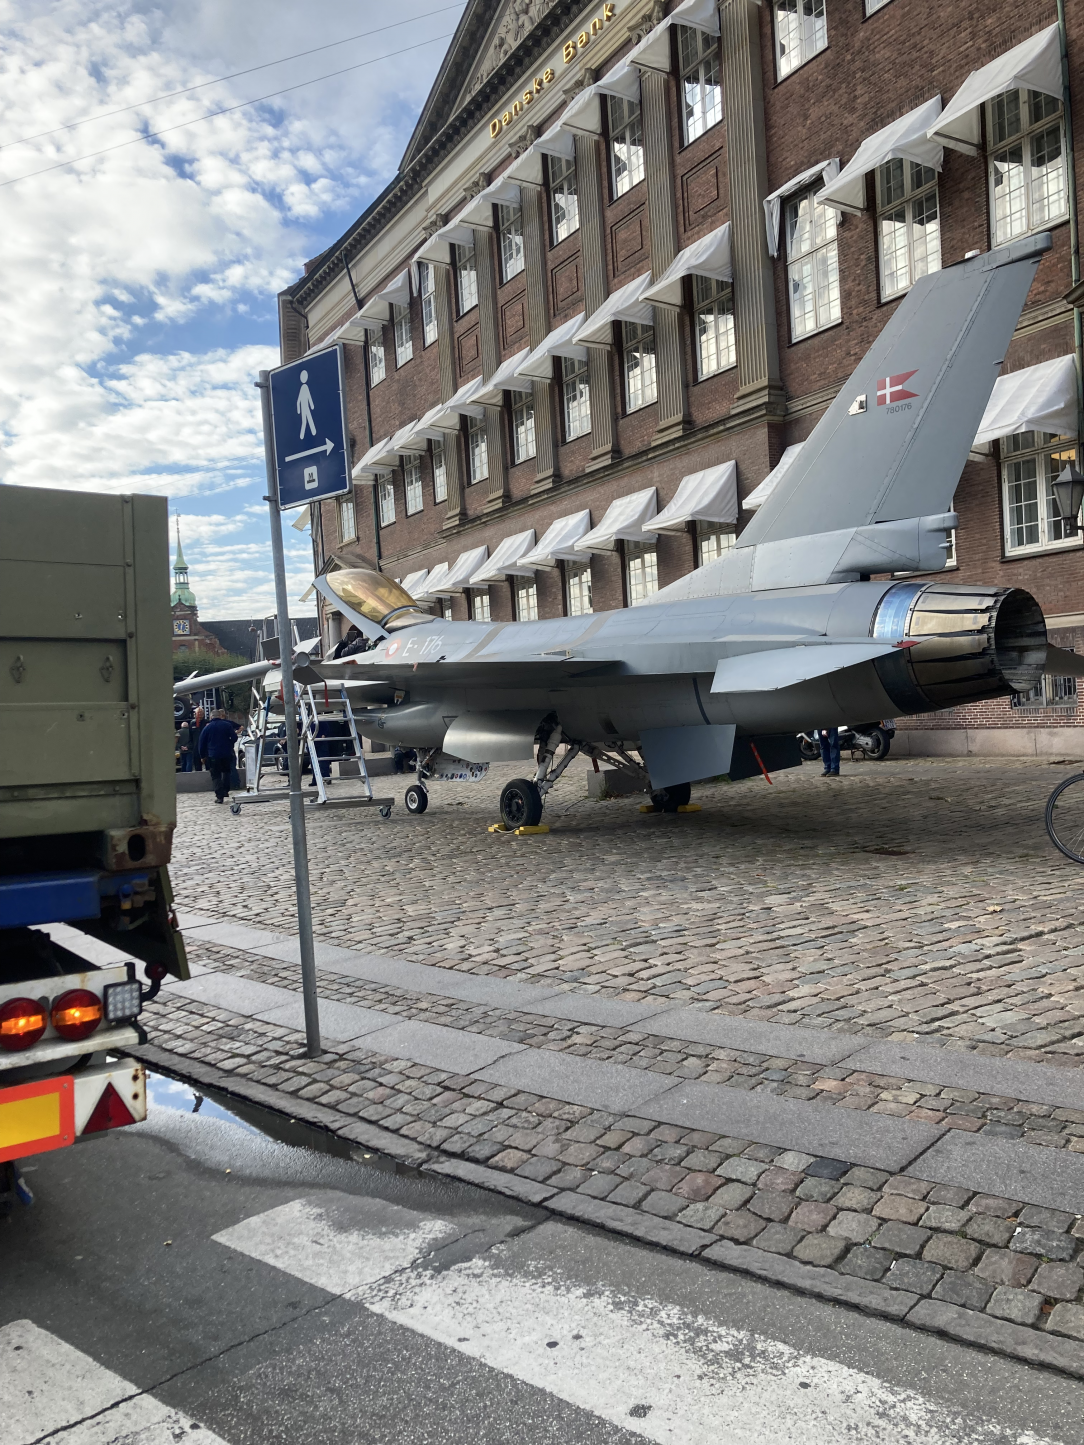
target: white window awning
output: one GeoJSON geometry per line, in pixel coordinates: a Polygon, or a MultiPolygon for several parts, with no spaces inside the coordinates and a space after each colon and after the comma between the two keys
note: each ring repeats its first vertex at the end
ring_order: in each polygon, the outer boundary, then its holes
{"type": "Polygon", "coordinates": [[[552,523],[536,546],[521,557],[518,564],[524,576],[538,568],[554,569],[560,560],[583,562],[583,554],[576,550],[576,543],[590,531],[590,511],[587,509],[558,519],[552,523]]]}
{"type": "Polygon", "coordinates": [[[587,87],[572,99],[560,119],[560,128],[594,136],[601,135],[603,130],[602,113],[602,96],[615,95],[630,101],[638,101],[640,96],[640,84],[639,71],[622,60],[595,83],[587,87]]]}
{"type": "Polygon", "coordinates": [[[401,272],[388,284],[362,305],[358,314],[361,319],[371,322],[375,328],[389,321],[391,317],[391,309],[393,305],[408,305],[410,298],[410,267],[401,272]]]}
{"type": "Polygon", "coordinates": [[[445,562],[441,562],[429,571],[423,585],[411,594],[417,603],[431,603],[444,596],[452,595],[443,589],[449,573],[449,565],[445,562]]]}
{"type": "Polygon", "coordinates": [[[365,317],[359,312],[342,324],[326,339],[309,347],[305,354],[309,355],[327,348],[339,342],[362,344],[367,343],[371,334],[379,334],[382,329],[382,323],[365,317]]]}
{"type": "Polygon", "coordinates": [[[428,569],[424,568],[409,574],[403,578],[401,585],[406,592],[415,600],[419,600],[418,593],[423,589],[429,574],[428,569]]]}
{"type": "Polygon", "coordinates": [[[352,478],[356,483],[371,484],[377,475],[394,469],[396,462],[396,454],[390,450],[391,438],[387,437],[370,447],[352,469],[352,478]]]}
{"type": "Polygon", "coordinates": [[[475,400],[482,405],[502,405],[504,391],[519,391],[530,390],[531,384],[529,380],[517,380],[516,374],[517,368],[525,362],[529,355],[529,348],[524,348],[502,363],[485,384],[475,400]]]}
{"type": "Polygon", "coordinates": [[[448,401],[439,405],[428,412],[424,420],[428,421],[430,428],[442,432],[458,432],[460,428],[460,417],[465,415],[477,418],[484,416],[484,410],[476,399],[486,384],[480,376],[464,383],[448,401]]]}
{"type": "Polygon", "coordinates": [[[652,487],[616,500],[609,506],[601,523],[582,537],[576,544],[576,551],[581,554],[613,551],[618,540],[645,542],[655,540],[657,533],[645,527],[657,514],[657,488],[652,487]]]}
{"type": "Polygon", "coordinates": [[[455,224],[494,229],[493,207],[497,205],[520,206],[520,185],[503,174],[488,185],[459,212],[455,219],[455,224]]]}
{"type": "Polygon", "coordinates": [[[657,531],[682,532],[688,522],[697,521],[719,524],[733,524],[737,522],[738,513],[736,464],[733,460],[684,476],[673,499],[654,519],[652,526],[657,531]]]}
{"type": "Polygon", "coordinates": [[[935,170],[942,169],[943,148],[926,137],[941,112],[941,96],[936,96],[866,139],[839,175],[817,194],[817,200],[838,210],[859,213],[866,209],[866,174],[894,158],[908,160],[935,170]]]}
{"type": "Polygon", "coordinates": [[[452,264],[451,245],[473,246],[474,242],[473,227],[461,223],[458,219],[443,226],[426,241],[422,245],[413,256],[410,269],[415,270],[420,262],[448,266],[452,264]]]}
{"type": "Polygon", "coordinates": [[[642,299],[651,282],[651,272],[646,272],[609,296],[597,310],[590,316],[574,337],[575,342],[581,345],[608,346],[612,344],[612,323],[617,320],[645,325],[651,325],[653,321],[652,304],[642,299]]]}
{"type": "Polygon", "coordinates": [[[678,23],[714,35],[719,35],[718,0],[683,0],[680,4],[645,36],[625,57],[625,64],[665,72],[672,70],[672,52],[670,40],[670,27],[678,23]]]}
{"type": "Polygon", "coordinates": [[[583,361],[587,360],[587,347],[575,343],[573,338],[584,323],[585,314],[581,312],[549,333],[543,342],[530,353],[517,369],[515,375],[525,381],[541,380],[552,381],[554,357],[560,356],[583,361]]]}
{"type": "Polygon", "coordinates": [[[535,569],[521,566],[521,558],[534,547],[536,536],[534,528],[504,539],[493,553],[470,579],[470,588],[484,588],[502,582],[507,575],[532,575],[535,569]]]}
{"type": "Polygon", "coordinates": [[[460,593],[472,585],[473,576],[488,559],[488,546],[484,544],[460,554],[456,560],[450,564],[447,576],[442,583],[440,595],[451,595],[460,593]]]}
{"type": "Polygon", "coordinates": [[[1026,40],[987,65],[971,73],[927,133],[930,140],[973,156],[980,154],[980,109],[985,102],[1010,89],[1031,88],[1062,99],[1062,70],[1059,26],[1055,23],[1026,40]]]}
{"type": "Polygon", "coordinates": [[[649,286],[643,294],[643,300],[658,305],[681,309],[684,303],[682,282],[686,276],[700,275],[724,282],[733,282],[730,234],[730,221],[694,242],[680,252],[658,281],[649,286]]]}
{"type": "Polygon", "coordinates": [[[774,259],[779,253],[782,201],[792,194],[810,185],[819,177],[825,187],[839,175],[839,158],[833,158],[814,166],[794,177],[768,196],[763,203],[765,214],[768,251],[774,259]]]}
{"type": "Polygon", "coordinates": [[[575,151],[574,132],[563,128],[561,122],[557,122],[533,142],[522,155],[515,159],[505,170],[502,177],[510,181],[541,187],[544,183],[543,156],[547,155],[567,160],[574,159],[575,151]]]}
{"type": "Polygon", "coordinates": [[[746,511],[755,511],[766,501],[782,477],[798,456],[804,443],[797,443],[786,447],[776,467],[742,500],[742,509],[746,511]]]}
{"type": "Polygon", "coordinates": [[[458,421],[453,417],[442,429],[435,420],[443,410],[442,403],[432,408],[421,418],[403,429],[404,435],[402,441],[403,449],[418,452],[426,452],[429,440],[443,440],[450,430],[458,430],[458,421]]]}
{"type": "Polygon", "coordinates": [[[975,439],[976,444],[990,442],[997,438],[1034,430],[1075,438],[1078,429],[1076,364],[1073,355],[1067,355],[998,377],[975,439]]]}

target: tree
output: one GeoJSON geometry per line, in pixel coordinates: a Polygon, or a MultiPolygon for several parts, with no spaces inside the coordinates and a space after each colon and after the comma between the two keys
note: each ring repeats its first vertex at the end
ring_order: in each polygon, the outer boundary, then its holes
{"type": "MultiPolygon", "coordinates": [[[[199,653],[186,653],[173,655],[173,678],[175,682],[188,678],[194,673],[198,677],[208,676],[208,686],[214,686],[212,679],[214,674],[247,665],[251,659],[237,654],[214,655],[199,653]]],[[[225,685],[222,689],[223,705],[228,712],[247,713],[251,688],[250,680],[225,685]]]]}

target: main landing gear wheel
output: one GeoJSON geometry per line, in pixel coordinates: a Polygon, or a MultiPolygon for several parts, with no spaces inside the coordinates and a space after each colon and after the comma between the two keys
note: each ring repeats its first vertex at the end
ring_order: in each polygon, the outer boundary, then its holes
{"type": "Polygon", "coordinates": [[[1075,862],[1084,864],[1084,773],[1078,773],[1065,779],[1054,789],[1047,802],[1045,816],[1046,827],[1051,840],[1064,855],[1075,862]]]}
{"type": "Polygon", "coordinates": [[[817,742],[803,735],[799,739],[800,754],[805,761],[818,761],[822,758],[819,746],[817,742]]]}
{"type": "Polygon", "coordinates": [[[688,804],[691,797],[691,784],[687,783],[656,791],[651,794],[652,803],[656,810],[669,813],[676,813],[680,807],[688,804]]]}
{"type": "Polygon", "coordinates": [[[511,832],[517,828],[537,826],[541,821],[543,809],[543,800],[540,790],[533,781],[525,779],[514,779],[505,786],[500,796],[500,811],[502,821],[511,832]]]}
{"type": "Polygon", "coordinates": [[[863,750],[868,760],[882,761],[886,759],[889,753],[891,744],[891,734],[879,727],[875,727],[868,730],[868,735],[871,742],[871,747],[863,750]]]}
{"type": "Polygon", "coordinates": [[[407,788],[404,797],[404,801],[407,812],[411,814],[420,814],[426,811],[429,800],[426,788],[421,783],[414,783],[407,788]]]}

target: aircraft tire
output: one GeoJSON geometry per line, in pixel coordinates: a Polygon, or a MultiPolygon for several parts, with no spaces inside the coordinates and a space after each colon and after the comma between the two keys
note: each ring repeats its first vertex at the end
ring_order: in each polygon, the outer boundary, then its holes
{"type": "Polygon", "coordinates": [[[869,728],[869,736],[874,746],[870,749],[865,751],[865,755],[869,760],[882,761],[886,759],[889,753],[892,739],[891,734],[879,727],[869,728]]]}
{"type": "Polygon", "coordinates": [[[427,790],[421,784],[413,784],[407,788],[404,797],[404,805],[409,814],[420,814],[425,812],[429,802],[427,790]]]}
{"type": "Polygon", "coordinates": [[[533,781],[525,779],[513,779],[502,791],[500,799],[501,820],[509,830],[524,826],[537,826],[541,821],[543,809],[543,799],[538,787],[533,781]]]}
{"type": "Polygon", "coordinates": [[[822,758],[818,743],[808,738],[804,735],[799,735],[800,740],[799,744],[801,756],[806,761],[818,761],[822,758]]]}
{"type": "Polygon", "coordinates": [[[651,796],[653,804],[660,810],[664,812],[677,812],[678,808],[689,803],[691,795],[691,784],[686,783],[653,792],[651,796]]]}

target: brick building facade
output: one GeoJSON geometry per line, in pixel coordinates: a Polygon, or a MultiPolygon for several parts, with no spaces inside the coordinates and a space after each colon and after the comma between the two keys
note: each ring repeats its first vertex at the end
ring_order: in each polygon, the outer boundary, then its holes
{"type": "MultiPolygon", "coordinates": [[[[1054,5],[950,7],[917,0],[685,0],[677,5],[639,0],[470,0],[393,182],[279,301],[283,361],[335,340],[345,343],[355,496],[312,508],[316,567],[377,565],[448,616],[499,620],[632,606],[728,547],[917,276],[1032,231],[1050,229],[1054,248],[1042,261],[953,506],[960,517],[950,562],[960,582],[1024,587],[1037,597],[1061,646],[1084,646],[1084,567],[1079,520],[1062,521],[1048,483],[1077,447],[1080,315],[1065,298],[1080,275],[1072,256],[1076,199],[1066,93],[1080,112],[1084,10],[1072,9],[1062,32],[1054,5]]],[[[1037,696],[928,717],[899,741],[913,751],[1004,750],[1083,754],[1074,687],[1048,678],[1037,696]]]]}

